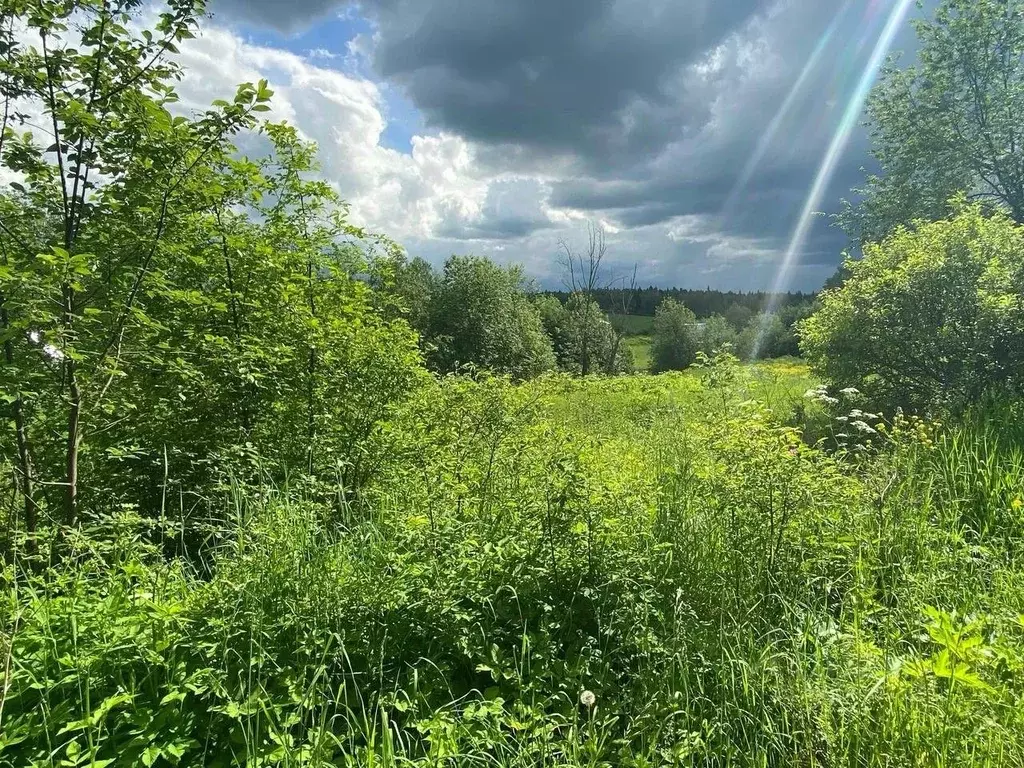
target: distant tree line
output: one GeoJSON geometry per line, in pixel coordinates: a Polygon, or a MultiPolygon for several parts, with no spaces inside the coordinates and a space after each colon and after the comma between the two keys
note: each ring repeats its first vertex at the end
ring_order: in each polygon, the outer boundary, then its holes
{"type": "Polygon", "coordinates": [[[525,379],[555,369],[580,375],[626,373],[636,368],[625,336],[651,335],[654,371],[683,370],[693,363],[699,350],[711,354],[726,347],[743,357],[780,357],[800,354],[795,325],[814,311],[814,298],[811,294],[791,293],[778,296],[778,308],[769,315],[763,311],[770,294],[649,288],[636,290],[640,302],[626,289],[595,288],[602,242],[592,231],[592,246],[572,255],[574,291],[538,292],[517,266],[501,266],[484,257],[454,255],[438,271],[422,258],[400,258],[382,286],[395,296],[405,318],[418,331],[427,365],[442,374],[474,367],[525,379]],[[657,297],[660,302],[647,324],[622,323],[623,313],[657,297]],[[718,308],[722,311],[703,316],[685,302],[689,300],[700,309],[718,308]]]}
{"type": "MultiPolygon", "coordinates": [[[[774,298],[773,305],[781,309],[788,306],[809,303],[814,297],[813,293],[791,292],[774,295],[767,292],[742,292],[714,290],[710,288],[698,289],[666,288],[650,286],[644,288],[598,288],[593,291],[592,297],[603,311],[609,313],[620,313],[624,304],[630,304],[630,314],[653,317],[664,300],[671,299],[686,307],[700,319],[718,315],[724,316],[735,307],[743,307],[752,314],[761,311],[774,298]]],[[[571,294],[567,291],[546,291],[549,295],[556,296],[564,305],[571,294]]]]}

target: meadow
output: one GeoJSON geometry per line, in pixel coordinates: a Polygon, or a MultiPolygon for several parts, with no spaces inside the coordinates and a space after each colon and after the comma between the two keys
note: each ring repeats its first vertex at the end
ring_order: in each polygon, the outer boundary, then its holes
{"type": "Polygon", "coordinates": [[[615,313],[610,313],[608,316],[609,321],[618,332],[626,336],[651,336],[654,326],[654,315],[646,315],[615,313]]]}
{"type": "Polygon", "coordinates": [[[646,335],[638,335],[636,336],[626,336],[623,340],[623,344],[631,352],[633,365],[637,371],[646,371],[650,369],[652,358],[651,348],[652,346],[652,340],[650,336],[646,335]]]}
{"type": "Polygon", "coordinates": [[[339,491],[331,505],[295,485],[227,483],[208,503],[204,538],[186,535],[197,522],[172,498],[158,521],[122,509],[69,541],[60,567],[35,572],[21,559],[5,569],[1,765],[522,766],[1012,766],[1024,764],[1024,712],[1020,707],[1024,658],[1024,572],[1019,561],[1024,479],[1019,406],[951,425],[854,411],[856,393],[828,399],[798,360],[743,366],[725,356],[684,373],[607,378],[550,375],[518,385],[493,377],[432,379],[375,437],[381,470],[357,498],[339,491]]]}
{"type": "Polygon", "coordinates": [[[245,84],[198,112],[174,90],[185,74],[177,46],[196,38],[209,16],[200,0],[150,4],[68,0],[8,0],[0,27],[0,169],[9,183],[0,199],[0,768],[119,768],[185,766],[400,768],[708,768],[1022,768],[1024,757],[1024,212],[1015,111],[1024,90],[1024,0],[941,0],[932,22],[920,21],[917,64],[884,70],[866,108],[879,171],[838,215],[855,253],[815,296],[607,289],[605,225],[596,209],[580,247],[560,242],[568,294],[538,294],[524,267],[462,252],[437,265],[358,225],[299,127],[266,119],[275,95],[267,79],[245,84]],[[636,293],[653,317],[608,317],[604,308],[636,293]]]}

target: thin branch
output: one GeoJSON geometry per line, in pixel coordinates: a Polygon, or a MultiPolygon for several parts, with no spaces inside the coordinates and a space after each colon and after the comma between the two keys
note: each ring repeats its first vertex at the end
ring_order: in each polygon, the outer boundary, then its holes
{"type": "Polygon", "coordinates": [[[42,43],[42,48],[47,75],[47,87],[54,142],[56,150],[63,204],[63,214],[65,222],[65,249],[70,247],[69,239],[70,233],[68,226],[69,203],[66,182],[64,161],[57,118],[56,101],[53,82],[54,78],[50,63],[45,30],[40,30],[40,36],[42,43]]]}

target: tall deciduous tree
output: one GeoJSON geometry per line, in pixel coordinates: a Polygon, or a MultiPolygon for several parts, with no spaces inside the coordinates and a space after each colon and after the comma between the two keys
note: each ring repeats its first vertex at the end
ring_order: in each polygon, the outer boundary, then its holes
{"type": "Polygon", "coordinates": [[[685,306],[670,298],[664,300],[658,308],[655,315],[652,345],[652,367],[655,372],[685,369],[693,363],[700,348],[700,333],[696,316],[685,306]]]}
{"type": "Polygon", "coordinates": [[[553,368],[555,361],[550,340],[545,333],[538,310],[524,292],[522,272],[516,267],[502,267],[483,257],[453,255],[445,264],[442,277],[434,291],[431,303],[430,339],[435,348],[432,356],[435,367],[443,371],[451,371],[468,364],[524,379],[553,368]]]}
{"type": "Polygon", "coordinates": [[[917,23],[917,32],[921,45],[918,64],[904,69],[890,69],[876,88],[869,103],[869,121],[874,153],[882,172],[869,178],[858,205],[847,205],[839,221],[859,241],[878,241],[898,226],[919,219],[939,220],[950,212],[949,201],[958,193],[1008,213],[1016,222],[1024,222],[1024,3],[1019,0],[943,0],[933,19],[917,23]]]}
{"type": "MultiPolygon", "coordinates": [[[[221,102],[197,120],[172,115],[168,108],[177,98],[170,84],[179,71],[168,58],[179,42],[192,36],[203,4],[178,0],[169,4],[153,28],[137,33],[130,29],[141,3],[109,1],[5,0],[2,7],[3,26],[10,28],[16,19],[26,27],[23,35],[8,37],[1,73],[5,110],[3,165],[24,180],[13,185],[37,228],[31,241],[21,236],[14,222],[0,221],[6,262],[20,273],[7,300],[5,339],[12,342],[11,356],[40,353],[24,348],[38,339],[59,395],[64,463],[62,476],[48,478],[63,488],[64,521],[73,525],[78,518],[80,455],[89,428],[101,429],[108,392],[122,372],[122,361],[138,338],[137,329],[150,324],[143,302],[154,266],[161,258],[165,235],[182,211],[194,209],[205,192],[193,182],[204,165],[226,152],[230,135],[251,124],[271,95],[265,84],[241,86],[232,102],[221,102]],[[37,143],[20,109],[41,114],[43,143],[37,143]]],[[[34,443],[23,414],[26,450],[20,451],[20,470],[26,492],[34,443]]]]}
{"type": "Polygon", "coordinates": [[[291,470],[351,487],[367,470],[363,444],[395,400],[416,383],[421,371],[412,331],[355,275],[372,271],[373,252],[394,247],[347,224],[345,206],[316,174],[315,148],[286,126],[262,125],[273,152],[257,161],[240,158],[232,137],[241,130],[255,130],[272,94],[266,82],[240,85],[232,101],[217,101],[201,115],[175,114],[176,44],[192,36],[203,10],[202,2],[170,0],[152,29],[141,26],[149,11],[139,0],[0,0],[0,79],[4,109],[0,165],[18,179],[0,199],[0,337],[3,348],[0,389],[14,429],[0,433],[1,456],[15,466],[30,540],[40,517],[73,526],[81,520],[83,495],[95,509],[125,503],[162,508],[171,473],[195,491],[240,457],[259,457],[262,469],[291,470]]]}

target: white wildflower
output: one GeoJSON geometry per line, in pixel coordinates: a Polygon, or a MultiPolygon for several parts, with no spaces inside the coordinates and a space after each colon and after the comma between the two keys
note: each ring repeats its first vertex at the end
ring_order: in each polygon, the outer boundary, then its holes
{"type": "Polygon", "coordinates": [[[44,353],[52,360],[62,360],[64,357],[64,353],[59,349],[53,345],[49,344],[44,344],[43,349],[44,353]]]}
{"type": "Polygon", "coordinates": [[[591,690],[584,690],[580,695],[580,704],[588,709],[592,708],[596,702],[596,695],[591,690]]]}

